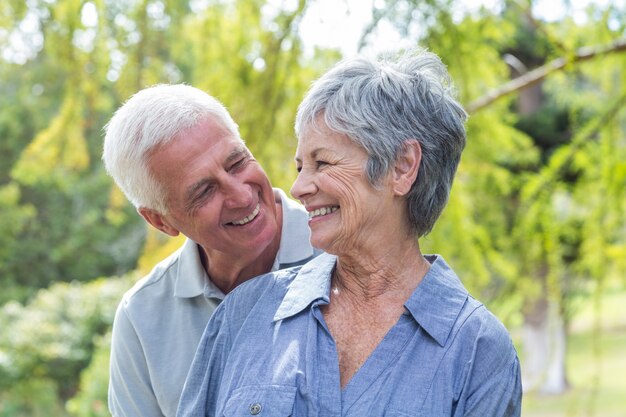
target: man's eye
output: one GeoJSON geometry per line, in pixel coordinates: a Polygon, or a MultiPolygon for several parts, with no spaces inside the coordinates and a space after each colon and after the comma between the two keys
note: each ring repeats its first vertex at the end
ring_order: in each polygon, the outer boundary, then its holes
{"type": "Polygon", "coordinates": [[[328,165],[328,162],[319,160],[316,160],[315,163],[317,168],[320,168],[324,166],[328,165]]]}
{"type": "Polygon", "coordinates": [[[213,186],[207,186],[200,191],[197,196],[197,200],[200,201],[208,197],[214,193],[215,187],[213,186]]]}
{"type": "Polygon", "coordinates": [[[229,171],[237,170],[243,167],[247,161],[247,158],[242,158],[238,160],[230,166],[229,171]]]}
{"type": "Polygon", "coordinates": [[[210,200],[215,191],[215,186],[211,185],[208,185],[197,190],[194,194],[193,198],[187,203],[186,208],[190,213],[193,213],[209,200],[210,200]]]}

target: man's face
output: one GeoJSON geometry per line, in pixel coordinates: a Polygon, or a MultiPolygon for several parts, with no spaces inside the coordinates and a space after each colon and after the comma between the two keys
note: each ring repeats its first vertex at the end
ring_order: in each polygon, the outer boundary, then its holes
{"type": "Polygon", "coordinates": [[[203,247],[210,259],[212,252],[220,252],[240,258],[257,257],[271,244],[279,229],[275,197],[268,178],[263,170],[237,135],[231,132],[216,118],[208,117],[183,133],[168,144],[152,152],[149,159],[149,167],[157,180],[163,187],[169,212],[161,217],[166,233],[174,235],[180,232],[203,247]]]}

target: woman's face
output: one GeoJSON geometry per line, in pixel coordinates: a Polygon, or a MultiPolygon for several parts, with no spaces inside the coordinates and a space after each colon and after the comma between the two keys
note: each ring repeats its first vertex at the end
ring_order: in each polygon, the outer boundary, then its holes
{"type": "Polygon", "coordinates": [[[381,233],[388,233],[387,227],[390,217],[396,215],[392,210],[393,194],[387,185],[388,176],[382,178],[380,185],[375,188],[365,179],[365,169],[368,156],[364,149],[350,140],[347,136],[333,132],[325,127],[318,129],[306,129],[299,139],[295,160],[299,174],[291,189],[292,195],[301,201],[309,213],[309,225],[311,229],[311,244],[327,252],[339,255],[361,250],[365,247],[376,244],[381,233]]]}

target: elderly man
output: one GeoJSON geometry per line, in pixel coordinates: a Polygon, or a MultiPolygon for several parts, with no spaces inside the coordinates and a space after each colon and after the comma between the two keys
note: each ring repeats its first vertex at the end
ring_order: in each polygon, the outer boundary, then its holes
{"type": "Polygon", "coordinates": [[[181,248],[163,261],[126,293],[118,308],[113,327],[109,392],[109,407],[113,416],[174,416],[186,376],[202,333],[213,311],[224,296],[239,284],[260,274],[304,263],[318,254],[309,243],[308,215],[301,206],[288,199],[281,190],[272,188],[267,176],[239,136],[238,127],[222,104],[204,92],[187,85],[159,85],[139,91],[117,111],[106,127],[103,158],[107,170],[140,214],[150,225],[170,236],[184,235],[188,238],[181,248]]]}

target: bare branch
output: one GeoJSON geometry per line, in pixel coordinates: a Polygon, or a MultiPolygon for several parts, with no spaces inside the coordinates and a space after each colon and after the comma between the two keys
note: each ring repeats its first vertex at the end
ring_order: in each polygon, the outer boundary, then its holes
{"type": "Polygon", "coordinates": [[[618,115],[619,111],[623,109],[626,102],[626,94],[622,94],[620,97],[610,103],[607,107],[605,112],[585,125],[572,139],[566,150],[566,157],[561,156],[557,159],[553,157],[542,169],[542,174],[536,178],[538,182],[531,185],[530,191],[527,191],[528,195],[523,200],[522,207],[526,207],[537,199],[540,194],[548,189],[562,177],[563,172],[567,169],[574,160],[576,154],[585,143],[591,139],[614,118],[618,115]]]}
{"type": "Polygon", "coordinates": [[[398,2],[397,0],[392,1],[388,3],[387,7],[383,8],[378,8],[372,3],[372,20],[364,27],[359,40],[358,44],[357,51],[361,51],[365,46],[368,38],[374,31],[381,21],[389,15],[391,10],[395,8],[398,2]]]}
{"type": "Polygon", "coordinates": [[[489,105],[499,99],[507,95],[531,86],[539,82],[552,73],[562,69],[569,64],[589,60],[596,57],[626,50],[626,39],[619,39],[609,44],[591,47],[584,47],[577,50],[574,55],[567,57],[560,57],[544,65],[526,73],[510,81],[480,97],[466,106],[467,113],[473,113],[489,105]]]}

